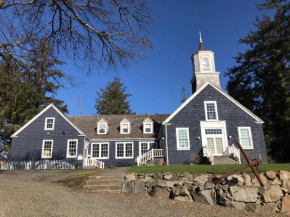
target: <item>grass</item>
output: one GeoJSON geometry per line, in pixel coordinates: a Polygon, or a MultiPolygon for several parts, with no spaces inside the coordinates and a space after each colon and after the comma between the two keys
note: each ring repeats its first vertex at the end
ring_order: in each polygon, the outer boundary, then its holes
{"type": "MultiPolygon", "coordinates": [[[[148,174],[156,172],[163,172],[161,173],[169,172],[173,174],[180,174],[186,172],[198,174],[210,173],[211,174],[224,174],[229,172],[242,166],[243,165],[239,165],[236,164],[232,165],[178,165],[156,166],[142,166],[138,167],[136,166],[132,167],[127,171],[130,173],[141,173],[148,174]]],[[[261,172],[272,171],[278,172],[276,171],[283,170],[290,171],[290,163],[286,163],[288,164],[262,164],[259,168],[260,173],[261,172]]],[[[247,169],[241,171],[241,173],[252,173],[251,169],[247,167],[247,169]]]]}
{"type": "Polygon", "coordinates": [[[104,169],[96,169],[92,170],[76,170],[76,172],[71,176],[57,182],[61,183],[70,188],[79,189],[83,187],[86,183],[86,180],[87,182],[89,176],[96,174],[102,171],[104,171],[104,169]]]}

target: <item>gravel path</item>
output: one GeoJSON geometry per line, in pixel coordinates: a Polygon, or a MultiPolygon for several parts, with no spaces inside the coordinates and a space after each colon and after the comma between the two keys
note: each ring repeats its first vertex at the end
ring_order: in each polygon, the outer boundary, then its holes
{"type": "MultiPolygon", "coordinates": [[[[47,216],[51,217],[66,216],[71,217],[78,216],[122,216],[126,217],[131,216],[188,216],[204,217],[225,216],[233,217],[242,216],[265,216],[265,214],[261,214],[242,212],[234,209],[230,209],[217,206],[211,206],[206,204],[181,202],[167,199],[165,200],[158,200],[149,196],[118,194],[90,194],[68,188],[63,186],[59,183],[54,182],[73,175],[76,171],[59,171],[0,171],[0,193],[1,197],[0,210],[0,216],[7,217],[21,217],[47,216]]],[[[281,214],[268,214],[267,217],[274,216],[284,216],[281,214]]]]}

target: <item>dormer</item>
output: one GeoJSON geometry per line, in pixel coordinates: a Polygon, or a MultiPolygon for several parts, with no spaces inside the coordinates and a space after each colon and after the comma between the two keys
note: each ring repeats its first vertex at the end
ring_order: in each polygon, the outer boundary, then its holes
{"type": "Polygon", "coordinates": [[[205,48],[200,33],[200,38],[199,49],[197,52],[193,53],[191,58],[193,66],[193,78],[191,79],[192,87],[192,93],[193,93],[199,89],[204,84],[209,81],[210,82],[217,87],[221,89],[220,85],[219,76],[219,72],[215,72],[215,65],[214,54],[215,53],[210,50],[206,50],[205,48]]]}
{"type": "Polygon", "coordinates": [[[109,131],[109,127],[108,122],[104,119],[103,118],[97,122],[97,134],[107,134],[109,131]]]}
{"type": "Polygon", "coordinates": [[[146,134],[152,134],[154,132],[153,125],[154,121],[149,118],[146,118],[143,122],[143,133],[146,134]]]}
{"type": "Polygon", "coordinates": [[[124,118],[120,123],[120,133],[123,134],[130,134],[131,132],[131,122],[126,118],[124,118]]]}

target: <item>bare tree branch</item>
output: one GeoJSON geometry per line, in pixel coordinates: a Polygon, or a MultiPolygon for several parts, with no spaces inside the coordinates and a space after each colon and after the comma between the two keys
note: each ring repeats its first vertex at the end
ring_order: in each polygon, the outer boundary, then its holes
{"type": "MultiPolygon", "coordinates": [[[[152,48],[148,36],[152,22],[147,12],[147,8],[143,0],[85,0],[78,3],[73,0],[34,0],[26,1],[0,0],[0,11],[4,11],[9,17],[0,23],[0,53],[10,52],[16,58],[26,53],[33,52],[33,47],[30,46],[31,42],[35,41],[45,36],[47,40],[54,44],[56,53],[62,56],[73,58],[77,66],[83,66],[88,73],[96,69],[115,69],[119,66],[125,67],[129,66],[131,61],[137,61],[144,57],[144,51],[152,48]]],[[[26,62],[22,58],[21,62],[26,62]]]]}

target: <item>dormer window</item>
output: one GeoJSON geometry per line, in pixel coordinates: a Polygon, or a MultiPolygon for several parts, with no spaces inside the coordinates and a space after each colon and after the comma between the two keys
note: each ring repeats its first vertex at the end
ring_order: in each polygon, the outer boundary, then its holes
{"type": "Polygon", "coordinates": [[[210,67],[209,58],[207,57],[203,57],[201,61],[201,65],[202,71],[210,71],[210,67]]]}
{"type": "Polygon", "coordinates": [[[131,128],[131,122],[127,119],[126,118],[124,119],[120,122],[120,133],[123,134],[130,134],[131,128]]]}
{"type": "Polygon", "coordinates": [[[153,121],[149,118],[147,118],[143,123],[143,132],[144,134],[148,134],[153,133],[153,121]]]}
{"type": "Polygon", "coordinates": [[[107,134],[108,130],[108,123],[103,119],[102,119],[98,122],[97,127],[97,134],[107,134]]]}
{"type": "Polygon", "coordinates": [[[53,117],[49,117],[45,119],[45,130],[54,130],[54,128],[55,118],[53,117]]]}

